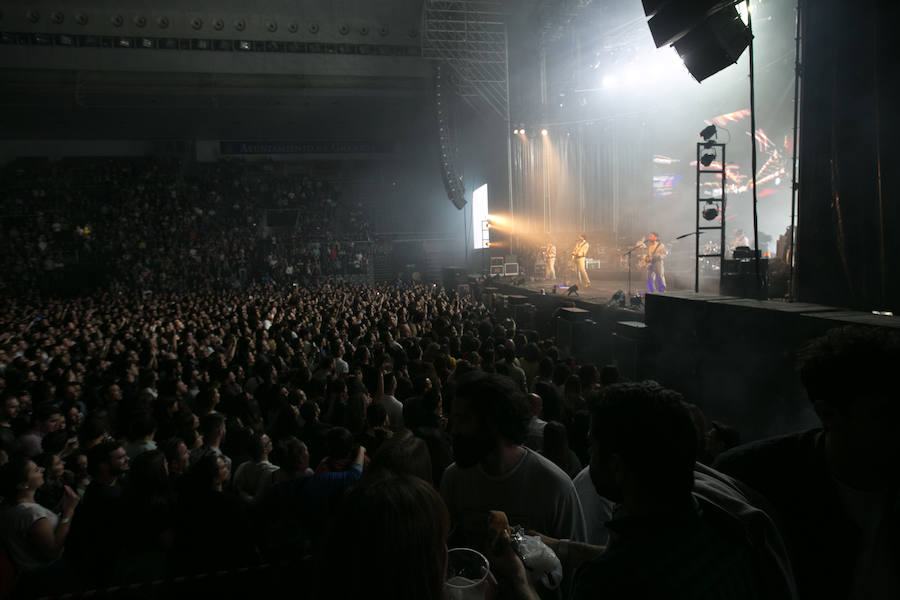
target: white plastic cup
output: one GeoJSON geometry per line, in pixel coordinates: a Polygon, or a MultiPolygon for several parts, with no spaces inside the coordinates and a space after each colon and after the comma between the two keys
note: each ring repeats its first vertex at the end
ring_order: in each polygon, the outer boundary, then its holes
{"type": "Polygon", "coordinates": [[[485,556],[475,550],[467,548],[455,548],[448,551],[447,569],[445,580],[445,591],[447,600],[484,600],[488,585],[487,579],[490,567],[489,562],[485,556]]]}

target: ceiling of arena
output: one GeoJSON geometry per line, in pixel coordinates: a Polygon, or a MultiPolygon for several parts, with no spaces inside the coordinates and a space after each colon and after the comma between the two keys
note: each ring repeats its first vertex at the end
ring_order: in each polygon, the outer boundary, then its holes
{"type": "MultiPolygon", "coordinates": [[[[61,127],[76,137],[79,129],[114,129],[115,114],[153,113],[187,117],[217,115],[220,121],[234,121],[251,116],[283,123],[286,119],[314,123],[337,114],[352,121],[367,122],[384,114],[402,115],[413,106],[427,102],[431,94],[431,64],[420,57],[423,0],[330,0],[326,2],[286,0],[196,0],[188,5],[179,0],[65,0],[14,0],[3,3],[0,14],[0,125],[8,136],[53,136],[61,127]]],[[[459,0],[470,6],[489,3],[506,15],[512,54],[517,44],[534,45],[532,32],[543,27],[563,28],[579,11],[592,4],[591,0],[459,0]]]]}

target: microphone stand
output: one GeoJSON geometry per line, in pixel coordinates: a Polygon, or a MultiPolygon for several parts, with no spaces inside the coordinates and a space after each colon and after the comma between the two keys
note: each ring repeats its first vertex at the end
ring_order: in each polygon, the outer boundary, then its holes
{"type": "Polygon", "coordinates": [[[646,247],[644,241],[640,242],[623,253],[619,256],[627,256],[628,267],[627,298],[627,304],[630,306],[632,295],[632,253],[638,249],[646,247]]]}
{"type": "MultiPolygon", "coordinates": [[[[692,232],[686,233],[676,237],[675,240],[679,240],[693,236],[697,236],[697,241],[695,245],[695,293],[699,293],[699,236],[703,234],[703,231],[692,232]]],[[[723,255],[724,257],[724,250],[723,255]]]]}

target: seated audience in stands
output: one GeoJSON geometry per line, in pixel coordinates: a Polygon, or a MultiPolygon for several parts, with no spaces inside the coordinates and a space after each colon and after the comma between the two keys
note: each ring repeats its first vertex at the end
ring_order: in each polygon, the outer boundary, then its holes
{"type": "Polygon", "coordinates": [[[717,457],[716,468],[740,480],[766,496],[772,505],[789,547],[797,579],[798,590],[802,598],[900,598],[900,455],[900,405],[892,375],[900,361],[900,336],[890,331],[855,327],[838,328],[808,343],[800,352],[800,377],[823,427],[754,442],[733,449],[717,457]]]}

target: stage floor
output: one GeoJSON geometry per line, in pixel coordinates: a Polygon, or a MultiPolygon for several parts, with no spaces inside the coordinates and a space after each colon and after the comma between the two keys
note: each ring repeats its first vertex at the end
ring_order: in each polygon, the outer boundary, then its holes
{"type": "MultiPolygon", "coordinates": [[[[605,273],[600,276],[592,278],[590,287],[578,286],[577,297],[580,301],[589,302],[593,304],[605,304],[620,290],[626,294],[628,290],[628,278],[627,273],[605,273]]],[[[503,285],[516,287],[530,291],[540,293],[542,289],[548,295],[552,294],[555,286],[557,295],[568,296],[569,287],[573,282],[554,282],[537,278],[533,282],[529,279],[521,283],[521,278],[511,277],[504,277],[499,280],[503,285]]],[[[631,283],[631,296],[643,296],[646,292],[646,282],[643,278],[639,280],[633,277],[631,283]]],[[[692,289],[684,289],[670,286],[667,291],[692,291],[692,289]]]]}

